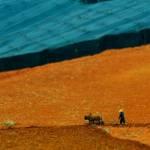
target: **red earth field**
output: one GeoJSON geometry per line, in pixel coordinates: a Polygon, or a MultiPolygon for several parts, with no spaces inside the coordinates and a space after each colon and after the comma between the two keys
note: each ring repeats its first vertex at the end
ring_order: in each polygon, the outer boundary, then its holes
{"type": "MultiPolygon", "coordinates": [[[[94,113],[99,112],[103,115],[105,122],[114,124],[118,122],[118,112],[119,108],[123,108],[125,111],[128,123],[132,126],[141,125],[141,128],[146,132],[137,135],[138,138],[128,137],[130,139],[142,141],[143,143],[150,144],[147,140],[150,136],[148,126],[150,123],[150,59],[150,46],[143,46],[136,48],[131,48],[119,50],[111,50],[95,55],[57,63],[53,63],[43,66],[15,71],[0,73],[0,122],[3,122],[7,120],[12,120],[16,122],[18,127],[21,126],[56,126],[79,125],[84,123],[83,118],[84,115],[90,112],[94,113]],[[140,140],[143,135],[143,139],[147,139],[145,140],[140,140]]],[[[110,133],[117,137],[124,138],[122,129],[110,128],[110,133]]],[[[125,131],[129,129],[125,129],[125,131]]]]}
{"type": "Polygon", "coordinates": [[[108,134],[105,132],[101,130],[97,130],[96,128],[90,128],[86,126],[66,126],[68,127],[64,127],[34,128],[10,129],[8,130],[0,130],[0,149],[3,150],[149,150],[150,148],[150,147],[147,146],[138,142],[134,142],[127,140],[121,140],[114,138],[113,138],[108,134]]]}

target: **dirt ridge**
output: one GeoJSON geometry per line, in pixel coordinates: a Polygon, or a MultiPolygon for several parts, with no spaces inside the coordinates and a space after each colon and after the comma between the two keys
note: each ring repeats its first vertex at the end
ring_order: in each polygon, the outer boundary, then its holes
{"type": "Polygon", "coordinates": [[[4,150],[9,148],[12,150],[24,150],[23,143],[26,149],[30,150],[31,149],[42,150],[46,149],[47,150],[53,149],[54,150],[59,150],[60,148],[63,150],[75,149],[79,149],[84,150],[85,148],[88,150],[92,149],[93,150],[114,150],[118,148],[120,150],[142,150],[150,150],[150,147],[146,145],[139,142],[127,140],[122,140],[115,138],[114,138],[107,133],[103,130],[89,127],[89,126],[68,126],[63,127],[44,127],[46,128],[40,127],[34,127],[18,129],[0,130],[0,138],[1,150],[4,150]]]}

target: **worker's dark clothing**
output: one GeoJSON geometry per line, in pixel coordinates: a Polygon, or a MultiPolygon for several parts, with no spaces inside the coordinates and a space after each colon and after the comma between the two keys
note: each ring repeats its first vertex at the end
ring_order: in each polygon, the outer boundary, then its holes
{"type": "Polygon", "coordinates": [[[124,112],[120,112],[119,115],[120,124],[125,124],[125,116],[124,112]]]}

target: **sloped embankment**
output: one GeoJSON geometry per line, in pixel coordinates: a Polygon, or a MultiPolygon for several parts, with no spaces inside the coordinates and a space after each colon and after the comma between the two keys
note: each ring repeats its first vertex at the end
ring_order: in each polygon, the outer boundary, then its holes
{"type": "Polygon", "coordinates": [[[33,125],[67,125],[82,124],[84,115],[90,112],[101,112],[106,122],[114,122],[118,121],[118,109],[122,106],[125,110],[128,123],[132,123],[136,124],[139,123],[143,124],[150,123],[150,105],[149,101],[150,97],[149,91],[150,87],[150,69],[149,71],[150,63],[150,46],[144,46],[139,48],[120,50],[122,51],[108,51],[98,55],[76,59],[59,63],[50,64],[45,66],[6,73],[1,73],[0,76],[0,115],[0,122],[7,120],[12,120],[24,126],[33,125]]]}
{"type": "Polygon", "coordinates": [[[150,150],[150,147],[147,146],[143,144],[141,144],[137,142],[132,142],[128,140],[121,140],[113,138],[103,131],[96,129],[84,126],[70,126],[66,127],[62,127],[40,128],[24,128],[20,129],[4,130],[0,130],[0,140],[1,150],[5,150],[9,149],[14,150],[22,150],[26,149],[31,150],[31,149],[42,150],[61,150],[59,149],[66,150],[118,150],[150,150]]]}

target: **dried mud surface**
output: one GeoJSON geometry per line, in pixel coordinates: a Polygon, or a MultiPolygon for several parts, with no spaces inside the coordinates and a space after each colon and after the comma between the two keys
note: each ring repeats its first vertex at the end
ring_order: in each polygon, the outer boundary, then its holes
{"type": "MultiPolygon", "coordinates": [[[[52,64],[10,72],[6,72],[0,73],[0,122],[8,120],[12,120],[16,122],[18,126],[29,126],[33,125],[38,126],[62,126],[83,124],[83,116],[90,112],[94,113],[99,112],[103,115],[105,122],[114,124],[118,122],[118,112],[119,108],[123,108],[125,111],[128,123],[135,124],[149,124],[150,122],[150,78],[150,46],[144,46],[136,48],[131,48],[119,50],[114,50],[106,51],[100,54],[52,64]]],[[[111,132],[116,136],[116,130],[111,132]]]]}

